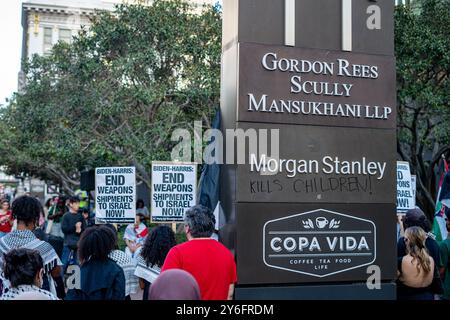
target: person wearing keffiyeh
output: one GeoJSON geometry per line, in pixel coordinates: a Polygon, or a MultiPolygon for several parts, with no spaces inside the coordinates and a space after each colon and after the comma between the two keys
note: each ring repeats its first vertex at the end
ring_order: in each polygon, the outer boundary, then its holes
{"type": "Polygon", "coordinates": [[[10,282],[11,286],[7,293],[2,295],[1,300],[17,300],[28,299],[25,297],[30,295],[35,299],[44,300],[58,300],[58,298],[50,292],[42,289],[44,273],[43,268],[43,260],[38,251],[22,248],[14,249],[4,255],[4,264],[3,269],[4,275],[10,282]]]}
{"type": "MultiPolygon", "coordinates": [[[[41,204],[36,198],[28,196],[21,196],[12,203],[12,212],[13,218],[17,219],[17,229],[8,234],[0,239],[0,274],[2,274],[3,262],[3,255],[14,249],[20,248],[24,248],[38,251],[43,260],[44,278],[44,284],[43,289],[47,290],[56,295],[56,290],[53,277],[59,277],[62,263],[54,249],[49,243],[40,240],[35,236],[33,232],[39,219],[40,214],[43,209],[41,204]]],[[[9,281],[0,275],[0,284],[2,284],[3,289],[0,293],[2,295],[8,291],[10,287],[9,281]]]]}
{"type": "Polygon", "coordinates": [[[146,225],[142,222],[144,218],[144,214],[136,213],[136,219],[134,224],[129,224],[125,230],[124,237],[123,237],[127,245],[125,249],[125,254],[129,255],[135,265],[136,265],[137,261],[137,257],[138,257],[148,233],[148,229],[146,225]]]}
{"type": "Polygon", "coordinates": [[[135,272],[136,266],[128,255],[123,251],[119,250],[117,234],[116,228],[111,224],[105,224],[104,226],[110,229],[111,233],[112,240],[114,244],[115,249],[109,253],[109,258],[117,263],[123,270],[125,278],[125,294],[126,300],[131,300],[131,295],[136,293],[138,290],[139,281],[137,276],[135,276],[135,272]]]}

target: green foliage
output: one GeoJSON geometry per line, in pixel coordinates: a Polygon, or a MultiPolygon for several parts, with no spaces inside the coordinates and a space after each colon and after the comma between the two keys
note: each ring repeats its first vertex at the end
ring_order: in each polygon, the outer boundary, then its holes
{"type": "Polygon", "coordinates": [[[432,216],[434,207],[435,193],[435,176],[434,169],[442,154],[450,152],[450,85],[449,81],[450,63],[450,7],[447,0],[424,0],[416,2],[416,7],[404,6],[397,7],[395,14],[395,47],[397,61],[398,139],[398,151],[401,158],[411,163],[414,172],[418,178],[418,195],[420,206],[432,216]]]}
{"type": "Polygon", "coordinates": [[[187,238],[185,233],[183,233],[177,232],[175,235],[177,244],[183,243],[187,241],[187,238]]]}
{"type": "Polygon", "coordinates": [[[94,17],[90,28],[82,30],[71,44],[58,43],[47,57],[34,56],[26,65],[27,83],[25,93],[16,95],[9,106],[1,111],[0,139],[1,165],[5,166],[9,173],[18,174],[24,173],[61,183],[65,191],[72,191],[78,183],[80,170],[97,166],[120,165],[136,165],[139,180],[150,185],[149,169],[152,160],[169,160],[171,149],[174,143],[170,139],[172,131],[177,127],[192,128],[193,121],[202,119],[207,127],[218,103],[220,83],[221,15],[219,7],[204,7],[202,14],[195,14],[188,2],[156,0],[152,6],[118,6],[114,13],[100,12],[94,17]]]}
{"type": "MultiPolygon", "coordinates": [[[[27,84],[25,93],[17,94],[8,106],[0,110],[0,163],[12,174],[28,174],[61,183],[66,191],[73,190],[79,181],[79,170],[98,166],[119,165],[136,165],[139,180],[150,185],[149,168],[152,160],[168,160],[174,143],[170,138],[175,127],[192,129],[193,121],[201,119],[206,128],[219,101],[221,37],[221,15],[219,7],[205,7],[201,14],[194,14],[188,2],[156,0],[152,6],[118,6],[114,13],[100,12],[94,17],[92,27],[81,31],[71,44],[58,43],[49,56],[35,57],[26,63],[27,84]]],[[[418,7],[398,6],[395,12],[395,36],[398,89],[398,157],[410,162],[417,176],[419,205],[432,215],[435,196],[435,168],[442,153],[450,153],[450,109],[449,105],[450,35],[450,7],[447,0],[421,0],[418,7]]]]}

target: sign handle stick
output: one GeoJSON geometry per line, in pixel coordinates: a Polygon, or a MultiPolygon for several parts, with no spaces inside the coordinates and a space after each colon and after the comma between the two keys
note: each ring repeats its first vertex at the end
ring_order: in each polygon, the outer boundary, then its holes
{"type": "Polygon", "coordinates": [[[176,223],[172,223],[172,229],[175,234],[176,232],[176,223]]]}

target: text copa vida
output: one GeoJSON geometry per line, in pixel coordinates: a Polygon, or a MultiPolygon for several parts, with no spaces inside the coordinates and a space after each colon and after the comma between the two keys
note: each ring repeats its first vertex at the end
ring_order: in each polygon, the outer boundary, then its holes
{"type": "Polygon", "coordinates": [[[270,241],[270,248],[276,253],[289,253],[298,252],[302,253],[307,252],[315,252],[319,253],[323,251],[322,248],[324,247],[331,252],[336,252],[371,251],[365,236],[361,236],[357,237],[353,236],[327,236],[319,239],[315,236],[310,239],[307,237],[300,236],[298,237],[285,237],[284,239],[280,237],[273,237],[270,241]]]}
{"type": "MultiPolygon", "coordinates": [[[[314,264],[315,260],[311,259],[293,258],[298,255],[295,253],[315,253],[319,254],[323,253],[322,247],[326,249],[326,252],[333,253],[349,253],[357,251],[358,252],[370,253],[370,248],[367,239],[363,236],[356,237],[352,236],[327,236],[323,238],[313,237],[312,236],[311,241],[308,237],[285,237],[284,239],[280,237],[275,237],[270,240],[270,249],[276,254],[271,254],[271,256],[275,256],[279,255],[284,256],[293,256],[288,262],[293,265],[302,264],[314,264]]],[[[314,266],[314,270],[324,270],[328,269],[328,265],[332,263],[339,264],[350,264],[353,260],[350,258],[327,258],[322,257],[318,259],[319,264],[314,266]]]]}

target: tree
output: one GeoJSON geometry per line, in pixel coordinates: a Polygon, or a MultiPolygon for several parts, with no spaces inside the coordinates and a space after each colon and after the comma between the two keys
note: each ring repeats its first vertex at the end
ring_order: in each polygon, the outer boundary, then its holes
{"type": "Polygon", "coordinates": [[[450,7],[447,0],[424,0],[413,3],[417,5],[397,6],[395,13],[395,50],[397,61],[398,144],[397,149],[400,158],[411,163],[413,173],[417,175],[417,194],[419,206],[432,218],[434,213],[436,194],[436,187],[435,170],[443,154],[450,157],[450,86],[449,82],[450,62],[450,7]]]}
{"type": "Polygon", "coordinates": [[[9,155],[0,159],[0,164],[6,166],[9,173],[25,173],[61,183],[66,191],[72,192],[79,182],[79,170],[101,166],[118,165],[136,165],[138,180],[150,186],[150,166],[152,160],[170,160],[170,151],[175,143],[170,141],[172,131],[177,127],[188,128],[193,127],[193,121],[201,119],[207,128],[219,102],[221,37],[221,16],[220,7],[205,6],[201,14],[195,14],[190,3],[179,0],[157,0],[150,6],[119,5],[114,12],[100,12],[95,16],[89,29],[83,29],[71,44],[58,43],[49,56],[43,57],[36,56],[26,64],[27,84],[25,93],[16,95],[8,107],[2,110],[0,130],[1,140],[0,153],[9,155]]]}

